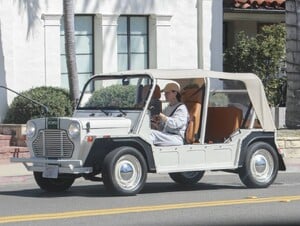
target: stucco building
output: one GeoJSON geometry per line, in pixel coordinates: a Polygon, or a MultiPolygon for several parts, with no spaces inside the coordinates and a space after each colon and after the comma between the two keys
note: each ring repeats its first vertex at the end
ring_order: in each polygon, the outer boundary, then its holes
{"type": "MultiPolygon", "coordinates": [[[[75,32],[78,74],[80,88],[91,75],[96,74],[130,69],[153,68],[201,68],[222,71],[223,47],[232,45],[235,34],[241,30],[245,31],[250,35],[255,35],[262,24],[284,22],[284,0],[270,1],[218,0],[74,0],[75,8],[75,32]],[[255,5],[258,1],[261,5],[255,5]],[[273,8],[269,8],[271,3],[273,8]]],[[[22,0],[14,1],[0,0],[0,86],[5,86],[19,92],[38,86],[45,86],[68,87],[64,47],[63,7],[62,0],[36,0],[32,1],[22,0]]],[[[0,87],[0,123],[4,118],[8,107],[15,95],[0,87]]]]}
{"type": "MultiPolygon", "coordinates": [[[[75,0],[75,23],[77,63],[80,86],[93,74],[131,69],[152,68],[199,68],[218,70],[222,70],[222,1],[215,0],[89,0],[75,0]]],[[[0,85],[8,87],[19,92],[38,86],[49,86],[68,87],[64,51],[64,29],[62,25],[63,8],[61,0],[12,1],[0,0],[0,85]]],[[[0,123],[4,118],[9,104],[16,95],[0,88],[1,101],[0,106],[0,123]]]]}

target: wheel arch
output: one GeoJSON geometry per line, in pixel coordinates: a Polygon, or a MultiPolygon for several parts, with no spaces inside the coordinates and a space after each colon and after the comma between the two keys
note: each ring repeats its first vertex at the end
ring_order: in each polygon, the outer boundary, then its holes
{"type": "Polygon", "coordinates": [[[241,146],[241,150],[238,167],[242,167],[244,164],[248,147],[254,143],[259,142],[263,142],[269,144],[276,152],[278,157],[279,163],[279,170],[283,170],[282,171],[286,170],[286,167],[281,154],[278,151],[277,144],[276,146],[275,140],[275,136],[274,132],[253,132],[247,136],[242,142],[241,146]]]}
{"type": "Polygon", "coordinates": [[[142,154],[146,161],[147,167],[148,172],[156,172],[156,169],[153,154],[151,145],[146,142],[139,137],[135,137],[125,138],[119,137],[117,138],[102,138],[96,139],[92,147],[91,148],[87,158],[84,164],[86,166],[94,167],[94,171],[101,172],[103,162],[108,153],[119,147],[125,146],[132,147],[138,150],[142,154]]]}
{"type": "Polygon", "coordinates": [[[156,169],[153,154],[152,150],[151,145],[146,142],[140,138],[139,137],[136,137],[132,138],[117,138],[113,139],[114,141],[117,145],[117,147],[126,146],[132,147],[136,149],[144,156],[147,166],[149,172],[156,172],[156,169]]]}

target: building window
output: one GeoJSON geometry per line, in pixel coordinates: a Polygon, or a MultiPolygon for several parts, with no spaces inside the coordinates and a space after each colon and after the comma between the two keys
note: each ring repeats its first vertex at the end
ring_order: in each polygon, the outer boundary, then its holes
{"type": "MultiPolygon", "coordinates": [[[[93,61],[94,57],[93,24],[93,16],[85,16],[75,15],[75,36],[76,56],[77,70],[80,90],[82,90],[83,86],[86,82],[94,73],[94,65],[93,61]]],[[[65,88],[69,88],[68,80],[68,76],[66,62],[65,46],[64,27],[63,19],[62,17],[61,26],[61,36],[60,41],[61,39],[61,86],[65,88]]]]}
{"type": "Polygon", "coordinates": [[[118,70],[120,71],[136,69],[147,69],[149,66],[148,33],[148,17],[144,16],[120,16],[118,20],[117,42],[118,54],[118,70]]]}

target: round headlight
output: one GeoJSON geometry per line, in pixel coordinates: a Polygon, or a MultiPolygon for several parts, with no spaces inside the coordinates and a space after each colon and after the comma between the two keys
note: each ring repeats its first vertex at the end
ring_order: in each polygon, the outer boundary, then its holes
{"type": "Polygon", "coordinates": [[[31,121],[29,121],[26,126],[26,135],[28,138],[32,138],[35,134],[36,128],[35,124],[31,121]]]}
{"type": "Polygon", "coordinates": [[[76,138],[80,133],[80,126],[78,122],[73,122],[69,125],[68,132],[70,137],[72,138],[76,138]]]}

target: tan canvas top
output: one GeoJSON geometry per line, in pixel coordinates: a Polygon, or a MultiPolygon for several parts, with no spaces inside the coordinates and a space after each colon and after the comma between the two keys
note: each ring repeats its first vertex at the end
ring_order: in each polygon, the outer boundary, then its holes
{"type": "Polygon", "coordinates": [[[250,73],[234,73],[222,72],[210,71],[198,69],[177,69],[173,70],[163,69],[148,69],[146,70],[134,71],[130,71],[115,73],[113,74],[147,74],[156,79],[176,79],[199,78],[213,78],[222,79],[235,80],[244,82],[254,109],[263,129],[267,131],[273,131],[276,129],[271,113],[261,80],[254,74],[250,73]]]}

